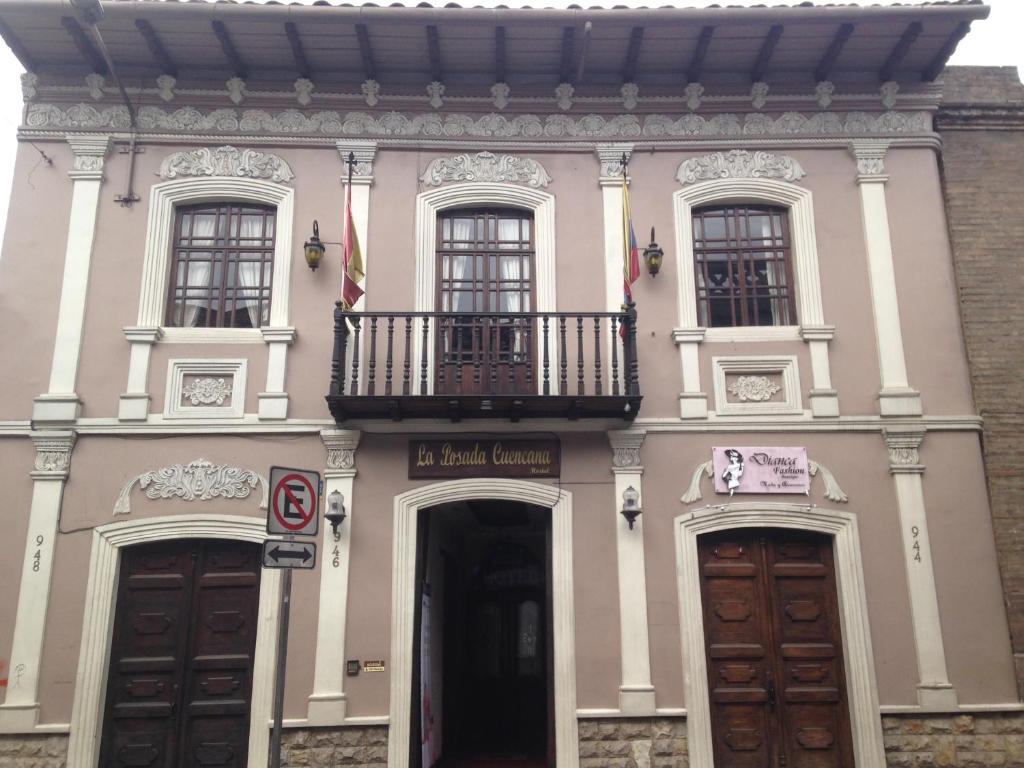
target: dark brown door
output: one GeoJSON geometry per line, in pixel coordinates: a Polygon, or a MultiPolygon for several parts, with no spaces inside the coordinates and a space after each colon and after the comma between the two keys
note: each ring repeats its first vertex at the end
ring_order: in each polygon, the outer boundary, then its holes
{"type": "Polygon", "coordinates": [[[704,535],[698,541],[715,761],[718,768],[853,768],[831,540],[828,536],[789,530],[747,529],[704,535]]]}
{"type": "Polygon", "coordinates": [[[528,213],[512,209],[446,211],[439,216],[437,249],[438,267],[438,311],[458,314],[440,321],[436,337],[438,348],[437,392],[448,394],[520,394],[530,392],[534,382],[533,351],[535,344],[533,320],[515,314],[534,311],[534,246],[532,217],[528,213]]]}
{"type": "Polygon", "coordinates": [[[187,766],[246,767],[253,663],[256,634],[260,571],[258,546],[240,541],[167,541],[130,548],[122,555],[107,691],[101,765],[107,767],[177,768],[187,766]]]}

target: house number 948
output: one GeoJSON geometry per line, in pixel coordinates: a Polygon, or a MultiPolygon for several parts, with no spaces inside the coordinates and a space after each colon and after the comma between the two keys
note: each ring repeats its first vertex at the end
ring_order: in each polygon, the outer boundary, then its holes
{"type": "Polygon", "coordinates": [[[920,534],[920,530],[918,526],[912,526],[911,530],[913,543],[911,547],[912,553],[912,559],[918,563],[922,562],[921,553],[921,548],[919,538],[920,534]]]}
{"type": "MultiPolygon", "coordinates": [[[[41,548],[37,548],[32,557],[32,572],[39,572],[41,565],[41,556],[42,558],[41,548]]],[[[35,538],[36,547],[41,547],[45,540],[43,535],[37,535],[35,538]]]]}

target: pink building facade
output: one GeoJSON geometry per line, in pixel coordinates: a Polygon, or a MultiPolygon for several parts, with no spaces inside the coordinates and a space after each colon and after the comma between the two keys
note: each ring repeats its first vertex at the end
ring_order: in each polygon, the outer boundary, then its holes
{"type": "Polygon", "coordinates": [[[4,325],[0,434],[8,556],[0,562],[0,657],[8,665],[0,718],[0,756],[68,767],[267,764],[283,571],[261,567],[268,515],[282,504],[270,467],[314,469],[345,515],[336,529],[320,520],[315,567],[294,572],[284,699],[284,765],[450,766],[827,766],[1022,764],[1018,695],[960,319],[933,125],[942,89],[934,82],[960,37],[989,10],[976,2],[910,6],[556,11],[113,2],[95,27],[63,1],[2,0],[0,33],[27,69],[15,184],[0,265],[0,320],[4,325]],[[352,313],[339,310],[347,198],[365,275],[352,313]],[[623,304],[625,184],[639,251],[664,251],[656,277],[645,263],[623,304]],[[316,221],[326,252],[316,271],[303,258],[316,221]]]}

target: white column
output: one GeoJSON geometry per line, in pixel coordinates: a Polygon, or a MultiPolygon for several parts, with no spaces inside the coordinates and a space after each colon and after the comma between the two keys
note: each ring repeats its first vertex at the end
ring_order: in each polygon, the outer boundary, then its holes
{"type": "Polygon", "coordinates": [[[337,489],[343,496],[347,515],[335,534],[329,524],[324,523],[321,542],[320,589],[313,690],[308,703],[307,718],[310,725],[341,725],[346,717],[346,699],[344,691],[345,659],[345,641],[351,524],[354,506],[352,500],[355,474],[355,454],[361,435],[359,431],[341,430],[321,430],[321,436],[327,451],[327,467],[325,474],[324,498],[337,489]]]}
{"type": "Polygon", "coordinates": [[[123,421],[145,421],[149,415],[150,398],[148,387],[149,364],[152,346],[159,341],[163,334],[162,329],[158,327],[126,327],[123,332],[130,343],[130,356],[128,378],[126,392],[120,396],[118,418],[123,421]]]}
{"type": "Polygon", "coordinates": [[[859,186],[875,331],[881,378],[879,404],[881,416],[897,416],[918,415],[922,413],[919,393],[910,387],[907,375],[899,312],[891,239],[887,213],[885,185],[889,177],[884,174],[884,157],[889,146],[887,141],[867,140],[854,140],[852,149],[857,165],[857,182],[859,186]]]}
{"type": "Polygon", "coordinates": [[[88,283],[104,161],[110,142],[109,136],[85,134],[66,137],[74,155],[73,168],[68,173],[73,185],[62,286],[48,392],[34,399],[33,422],[73,422],[80,412],[80,401],[75,391],[87,295],[88,283]]]}
{"type": "Polygon", "coordinates": [[[31,473],[34,483],[15,622],[6,699],[0,707],[0,733],[27,732],[32,730],[38,721],[39,709],[38,695],[40,666],[53,570],[53,557],[64,486],[69,470],[71,453],[76,437],[73,431],[54,431],[50,432],[33,432],[31,436],[36,448],[35,469],[31,473]]]}
{"type": "Polygon", "coordinates": [[[259,420],[282,420],[287,418],[289,399],[286,390],[286,369],[288,348],[294,341],[297,332],[291,327],[262,327],[261,331],[264,339],[268,346],[268,365],[265,391],[257,394],[259,420]]]}
{"type": "Polygon", "coordinates": [[[831,380],[828,344],[834,336],[835,326],[823,325],[802,325],[800,329],[801,338],[809,345],[812,374],[812,386],[809,395],[812,417],[839,417],[839,405],[837,392],[832,386],[831,380]]]}
{"type": "Polygon", "coordinates": [[[948,678],[934,573],[929,542],[922,478],[925,468],[919,461],[919,447],[926,433],[921,427],[887,428],[883,435],[890,454],[890,472],[893,476],[896,491],[919,675],[918,700],[923,708],[947,708],[957,706],[957,695],[948,678]]]}
{"type": "MultiPolygon", "coordinates": [[[[361,287],[366,291],[370,280],[368,235],[370,190],[374,180],[373,165],[377,149],[377,142],[360,139],[342,139],[335,142],[343,165],[343,173],[341,179],[344,191],[348,178],[348,168],[346,164],[350,152],[354,154],[356,163],[352,178],[352,200],[353,218],[363,260],[364,272],[366,277],[361,287]]],[[[365,309],[365,297],[359,300],[354,308],[357,312],[365,309]]]]}
{"type": "Polygon", "coordinates": [[[640,495],[640,504],[642,509],[642,480],[643,468],[640,459],[640,450],[645,437],[645,432],[621,430],[606,433],[613,451],[612,469],[615,479],[615,493],[612,513],[616,524],[622,676],[619,691],[619,709],[623,714],[640,715],[655,715],[655,690],[651,682],[647,598],[642,513],[635,519],[632,529],[620,512],[623,501],[623,491],[632,486],[640,495]]]}
{"type": "Polygon", "coordinates": [[[623,286],[624,244],[622,187],[629,182],[624,176],[621,161],[624,154],[628,161],[634,145],[630,143],[597,144],[596,152],[600,165],[599,185],[602,191],[603,202],[605,270],[605,310],[616,312],[621,309],[623,302],[623,286]]]}
{"type": "Polygon", "coordinates": [[[680,356],[681,376],[683,389],[679,396],[680,419],[706,418],[708,413],[706,392],[702,391],[700,381],[699,346],[705,337],[706,329],[699,327],[675,328],[672,333],[672,337],[679,350],[680,356]]]}

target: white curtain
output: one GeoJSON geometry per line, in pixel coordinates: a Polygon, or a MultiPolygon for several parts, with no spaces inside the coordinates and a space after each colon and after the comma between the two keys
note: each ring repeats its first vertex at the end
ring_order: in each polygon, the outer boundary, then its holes
{"type": "MultiPolygon", "coordinates": [[[[204,289],[209,286],[211,267],[211,261],[190,261],[188,273],[185,277],[184,285],[188,288],[195,289],[204,289]]],[[[217,216],[213,215],[193,215],[192,220],[192,231],[191,236],[193,244],[198,244],[196,240],[207,239],[212,246],[216,231],[217,216]]],[[[199,310],[209,306],[209,296],[204,296],[200,298],[184,297],[185,310],[182,323],[183,327],[194,327],[198,321],[199,310]]]]}
{"type": "MultiPolygon", "coordinates": [[[[238,266],[238,285],[245,291],[236,303],[236,312],[245,309],[248,313],[251,327],[258,328],[261,324],[259,295],[261,270],[261,261],[239,261],[238,266]]],[[[239,228],[239,240],[250,238],[261,240],[263,233],[263,216],[242,216],[239,228]]]]}

